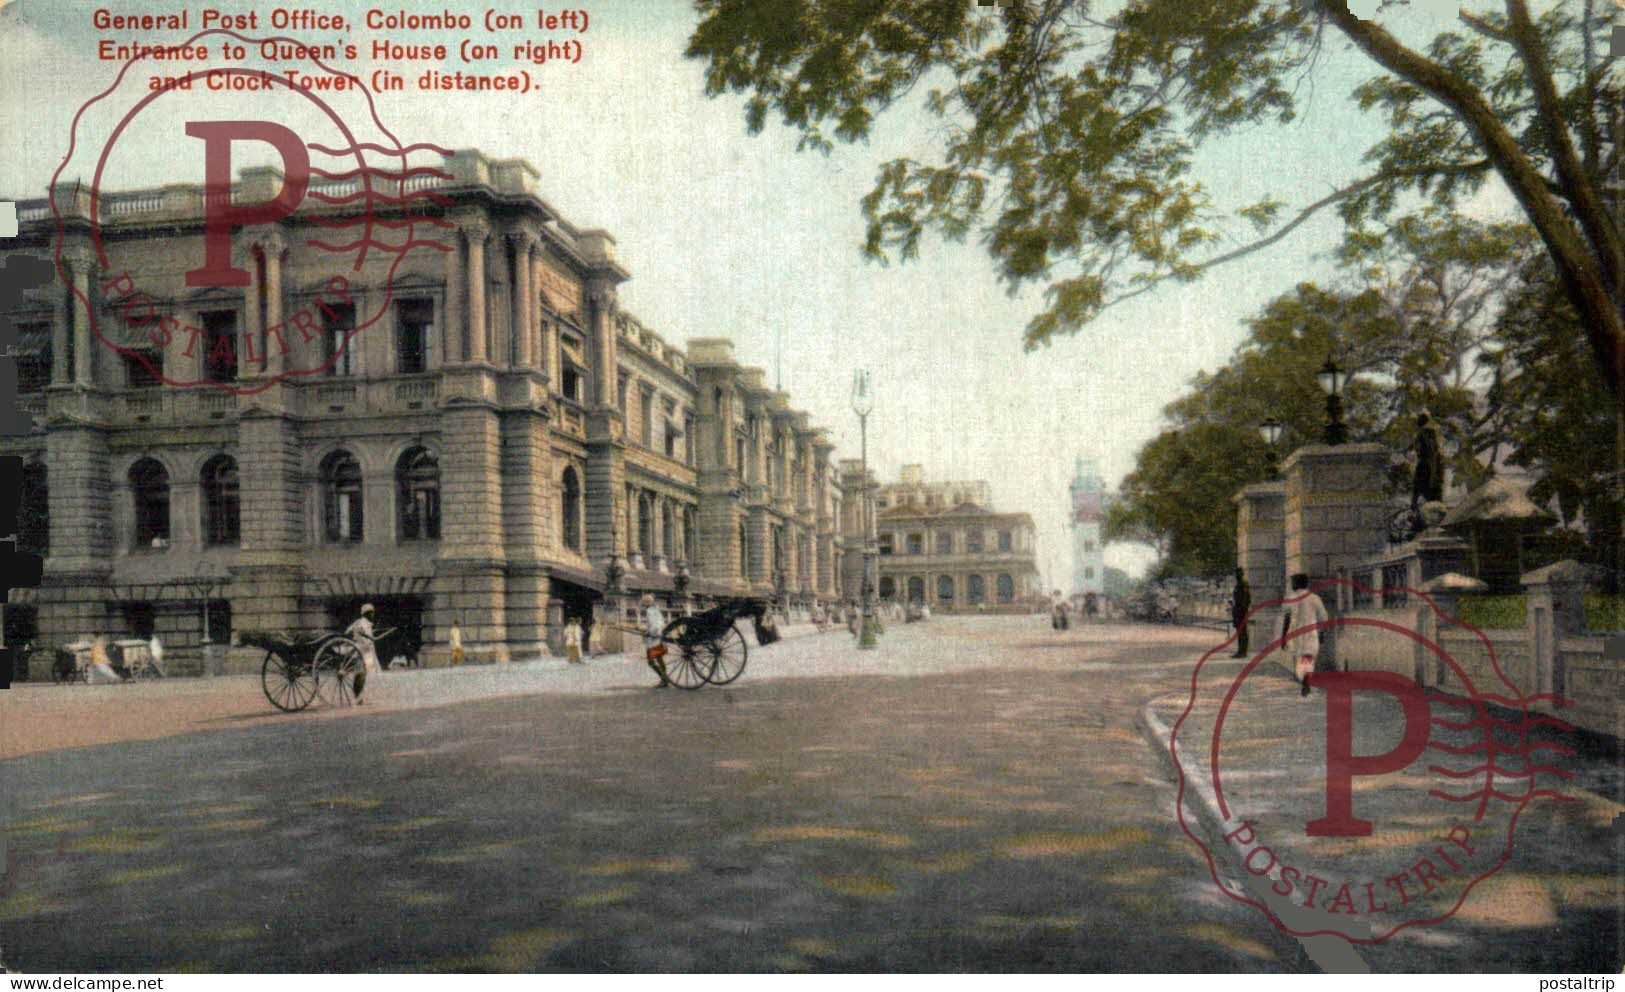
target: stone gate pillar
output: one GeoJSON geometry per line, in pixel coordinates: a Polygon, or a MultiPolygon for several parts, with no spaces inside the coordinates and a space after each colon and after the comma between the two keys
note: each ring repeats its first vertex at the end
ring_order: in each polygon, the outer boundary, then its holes
{"type": "Polygon", "coordinates": [[[1232,498],[1237,506],[1236,560],[1249,585],[1254,612],[1249,624],[1249,646],[1255,653],[1270,642],[1272,632],[1279,630],[1279,608],[1258,609],[1261,605],[1282,598],[1285,590],[1285,483],[1280,480],[1247,485],[1232,498]]]}
{"type": "Polygon", "coordinates": [[[1284,462],[1284,575],[1307,573],[1312,585],[1385,550],[1387,539],[1387,501],[1383,491],[1390,450],[1379,443],[1308,445],[1293,452],[1284,462]]]}

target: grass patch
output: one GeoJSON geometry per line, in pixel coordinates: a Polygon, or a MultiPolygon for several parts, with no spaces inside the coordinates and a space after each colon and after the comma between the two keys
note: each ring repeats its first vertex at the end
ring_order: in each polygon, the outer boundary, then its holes
{"type": "Polygon", "coordinates": [[[1588,594],[1584,596],[1585,625],[1588,630],[1610,632],[1625,631],[1625,595],[1588,594]]]}
{"type": "Polygon", "coordinates": [[[1526,625],[1526,614],[1525,597],[1521,595],[1473,595],[1461,597],[1456,613],[1460,620],[1480,629],[1523,629],[1526,625]]]}

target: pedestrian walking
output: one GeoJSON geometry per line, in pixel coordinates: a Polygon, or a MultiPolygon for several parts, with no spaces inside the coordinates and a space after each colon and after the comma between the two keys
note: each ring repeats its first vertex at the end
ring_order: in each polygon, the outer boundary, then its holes
{"type": "Polygon", "coordinates": [[[666,646],[661,637],[666,624],[664,615],[652,594],[644,593],[640,601],[646,664],[661,678],[657,688],[663,688],[671,685],[663,660],[666,650],[666,646]]]}
{"type": "Polygon", "coordinates": [[[1240,658],[1248,655],[1249,639],[1249,632],[1246,625],[1246,618],[1250,608],[1250,588],[1242,568],[1238,566],[1235,570],[1235,584],[1232,594],[1230,606],[1231,621],[1237,637],[1237,646],[1233,657],[1240,658]]]}
{"type": "Polygon", "coordinates": [[[563,632],[565,648],[568,662],[574,664],[583,664],[582,651],[583,630],[577,617],[571,616],[566,624],[563,632]]]}
{"type": "Polygon", "coordinates": [[[1321,629],[1306,630],[1328,621],[1329,615],[1323,602],[1317,594],[1308,590],[1309,578],[1305,573],[1297,573],[1291,579],[1292,590],[1302,594],[1286,605],[1281,651],[1290,655],[1294,660],[1294,675],[1301,683],[1301,695],[1308,696],[1310,692],[1309,677],[1313,672],[1323,637],[1321,629]]]}
{"type": "Polygon", "coordinates": [[[359,616],[344,632],[357,646],[360,651],[362,664],[361,670],[356,673],[353,690],[354,702],[360,706],[363,702],[362,696],[368,675],[380,669],[376,651],[373,623],[376,611],[372,603],[362,605],[359,616]]]}
{"type": "Polygon", "coordinates": [[[448,638],[451,655],[450,664],[455,667],[465,663],[466,657],[463,645],[460,620],[454,620],[451,626],[448,638]]]}

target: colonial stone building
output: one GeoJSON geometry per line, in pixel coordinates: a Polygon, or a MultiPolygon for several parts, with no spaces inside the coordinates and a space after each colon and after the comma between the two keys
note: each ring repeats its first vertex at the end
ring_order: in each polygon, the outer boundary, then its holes
{"type": "MultiPolygon", "coordinates": [[[[334,252],[355,237],[356,179],[313,184],[298,210],[276,222],[232,231],[230,260],[244,285],[189,287],[185,276],[205,260],[204,189],[183,184],[100,196],[100,252],[92,236],[90,191],[70,184],[55,191],[63,221],[62,278],[32,290],[10,316],[23,328],[16,371],[33,433],[0,440],[0,451],[25,458],[21,543],[46,556],[43,587],[17,595],[5,614],[9,637],[58,644],[92,635],[162,636],[182,669],[202,667],[204,644],[225,645],[242,629],[329,628],[352,619],[363,600],[377,604],[381,624],[421,627],[430,664],[444,657],[446,632],[455,619],[475,659],[507,659],[558,650],[567,615],[597,622],[599,643],[614,640],[607,621],[645,590],[686,609],[725,595],[777,593],[788,604],[841,595],[840,491],[827,437],[716,337],[676,348],[617,304],[617,287],[629,278],[608,232],[572,226],[541,197],[532,165],[464,149],[444,161],[446,177],[418,174],[383,191],[413,198],[411,238],[439,243],[403,251],[334,252]]],[[[48,201],[19,203],[20,237],[7,248],[51,259],[57,231],[48,201]]],[[[249,169],[231,191],[233,202],[269,202],[283,186],[275,169],[249,169]]],[[[373,218],[400,223],[401,208],[380,201],[373,218]]],[[[399,247],[407,239],[379,225],[371,236],[399,247]]],[[[232,667],[258,661],[237,650],[232,667]]]]}
{"type": "Polygon", "coordinates": [[[991,490],[986,481],[925,483],[921,465],[904,466],[899,482],[877,487],[875,493],[879,599],[886,601],[929,603],[934,611],[1026,610],[1043,597],[1036,559],[1035,526],[1028,513],[998,513],[992,509],[991,490]]]}

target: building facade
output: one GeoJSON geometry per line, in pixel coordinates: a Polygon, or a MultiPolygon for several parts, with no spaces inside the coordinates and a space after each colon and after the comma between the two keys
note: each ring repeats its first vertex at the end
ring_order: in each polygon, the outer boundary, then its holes
{"type": "MultiPolygon", "coordinates": [[[[184,671],[243,629],[332,629],[372,601],[383,624],[421,628],[428,663],[444,658],[446,631],[457,620],[471,658],[497,660],[558,651],[567,616],[598,624],[598,643],[612,643],[614,614],[647,590],[684,609],[727,595],[778,595],[788,604],[841,595],[841,494],[827,436],[714,337],[675,347],[617,304],[617,287],[628,279],[609,232],[574,227],[540,196],[530,164],[463,149],[444,161],[445,177],[413,176],[397,192],[433,191],[413,204],[415,226],[440,247],[365,254],[354,263],[317,244],[353,217],[353,181],[313,184],[299,209],[275,223],[233,230],[229,251],[245,285],[191,288],[184,277],[206,257],[202,187],[181,185],[100,196],[99,246],[92,238],[90,191],[72,184],[56,189],[63,276],[31,289],[10,316],[21,326],[18,380],[32,432],[0,440],[0,451],[25,461],[20,542],[46,559],[43,586],[18,594],[6,612],[8,638],[58,644],[94,635],[161,636],[184,671]]],[[[20,235],[7,250],[52,259],[58,233],[50,203],[19,203],[20,235]]],[[[244,170],[231,198],[267,202],[283,185],[275,169],[244,170]]],[[[235,650],[230,666],[258,663],[235,650]]]]}
{"type": "Polygon", "coordinates": [[[874,506],[878,569],[877,596],[883,601],[929,604],[937,612],[1026,611],[1042,600],[1043,594],[1037,562],[1035,526],[1029,514],[994,512],[990,485],[984,481],[925,483],[921,465],[904,466],[898,482],[875,487],[874,506]]]}
{"type": "Polygon", "coordinates": [[[1074,478],[1069,487],[1070,501],[1070,527],[1073,539],[1073,579],[1071,593],[1078,596],[1103,593],[1105,576],[1104,547],[1101,530],[1104,507],[1105,485],[1097,461],[1091,456],[1080,455],[1076,460],[1074,478]]]}

